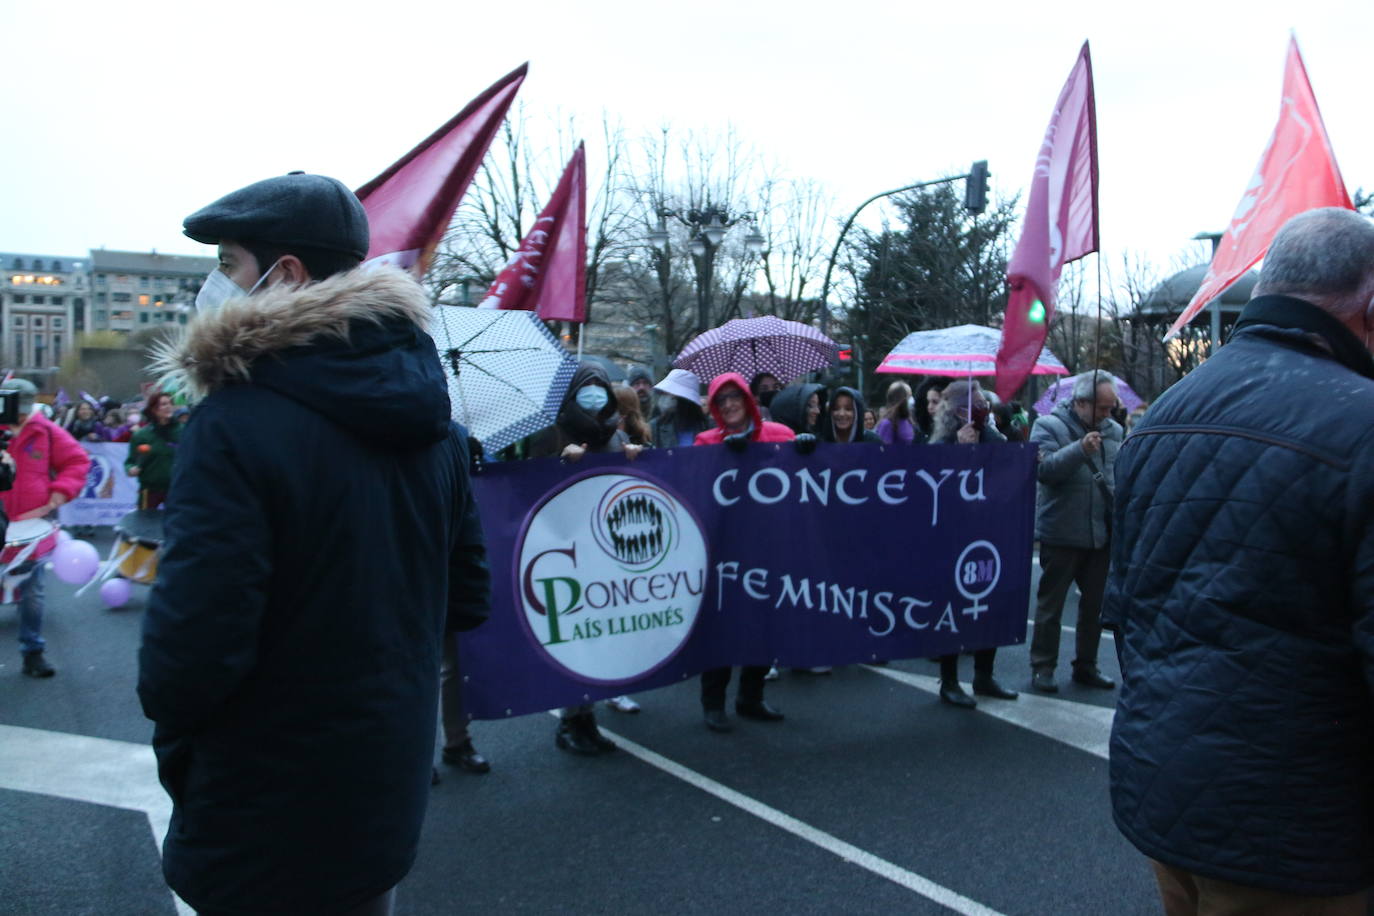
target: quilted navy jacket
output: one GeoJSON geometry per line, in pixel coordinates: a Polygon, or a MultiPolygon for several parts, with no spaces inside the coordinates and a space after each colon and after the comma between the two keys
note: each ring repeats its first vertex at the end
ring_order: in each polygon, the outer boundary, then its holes
{"type": "Polygon", "coordinates": [[[1374,885],[1374,712],[1371,708],[1374,647],[1374,361],[1353,334],[1326,313],[1295,298],[1265,295],[1249,302],[1228,345],[1162,396],[1122,447],[1117,460],[1115,535],[1103,622],[1115,624],[1124,677],[1109,753],[1115,823],[1134,845],[1157,860],[1225,881],[1307,895],[1339,895],[1374,885]]]}

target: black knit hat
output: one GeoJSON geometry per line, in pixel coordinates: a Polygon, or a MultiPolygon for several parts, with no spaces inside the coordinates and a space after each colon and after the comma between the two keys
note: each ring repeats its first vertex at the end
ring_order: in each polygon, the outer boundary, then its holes
{"type": "Polygon", "coordinates": [[[233,192],[187,217],[184,222],[184,234],[202,244],[216,244],[222,241],[257,242],[289,249],[294,246],[345,253],[363,260],[369,248],[369,231],[366,213],[357,197],[338,180],[324,176],[294,172],[287,175],[263,180],[233,192]]]}

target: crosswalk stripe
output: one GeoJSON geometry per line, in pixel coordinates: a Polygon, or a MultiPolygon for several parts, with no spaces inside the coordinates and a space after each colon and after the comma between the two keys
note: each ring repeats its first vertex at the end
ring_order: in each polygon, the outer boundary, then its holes
{"type": "MultiPolygon", "coordinates": [[[[1108,748],[1114,710],[1089,704],[1042,697],[1022,693],[1018,699],[1009,701],[980,698],[976,711],[1018,726],[1104,759],[1108,758],[1108,748]]],[[[863,666],[872,672],[938,696],[940,683],[938,677],[918,675],[889,667],[863,666]]]]}

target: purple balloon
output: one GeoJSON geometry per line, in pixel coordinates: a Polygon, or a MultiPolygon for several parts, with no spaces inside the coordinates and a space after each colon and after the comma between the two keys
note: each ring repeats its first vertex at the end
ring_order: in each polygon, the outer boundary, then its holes
{"type": "Polygon", "coordinates": [[[131,583],[127,579],[116,577],[104,582],[100,588],[100,596],[106,605],[112,608],[117,608],[123,606],[129,601],[132,591],[131,583]]]}
{"type": "Polygon", "coordinates": [[[73,585],[81,585],[89,581],[96,573],[100,565],[100,557],[95,547],[87,541],[79,540],[70,540],[58,544],[52,555],[51,561],[54,573],[61,581],[73,585]]]}
{"type": "Polygon", "coordinates": [[[74,539],[72,535],[67,530],[59,528],[56,535],[58,543],[63,543],[74,539]]]}

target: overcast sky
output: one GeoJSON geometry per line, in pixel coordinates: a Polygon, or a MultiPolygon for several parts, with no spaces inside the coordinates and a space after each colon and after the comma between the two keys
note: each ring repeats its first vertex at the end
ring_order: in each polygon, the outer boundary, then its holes
{"type": "MultiPolygon", "coordinates": [[[[1102,243],[1108,265],[1129,249],[1164,264],[1186,247],[1192,234],[1225,228],[1275,123],[1289,29],[1295,30],[1348,188],[1374,187],[1370,0],[1227,3],[1170,0],[1153,4],[972,2],[898,4],[888,0],[701,0],[667,3],[613,0],[436,3],[422,15],[423,3],[49,3],[0,1],[0,30],[5,37],[5,139],[0,145],[0,250],[74,256],[94,247],[203,254],[210,251],[179,234],[183,216],[236,187],[296,168],[333,175],[354,188],[373,177],[504,73],[528,59],[531,71],[520,96],[532,118],[573,115],[594,129],[604,109],[636,134],[666,123],[680,129],[715,130],[728,125],[791,176],[821,181],[843,215],[872,193],[966,169],[974,159],[988,159],[997,193],[1025,188],[1052,106],[1085,37],[1092,42],[1099,126],[1102,243]]],[[[589,167],[595,175],[598,145],[588,129],[589,167]]]]}

